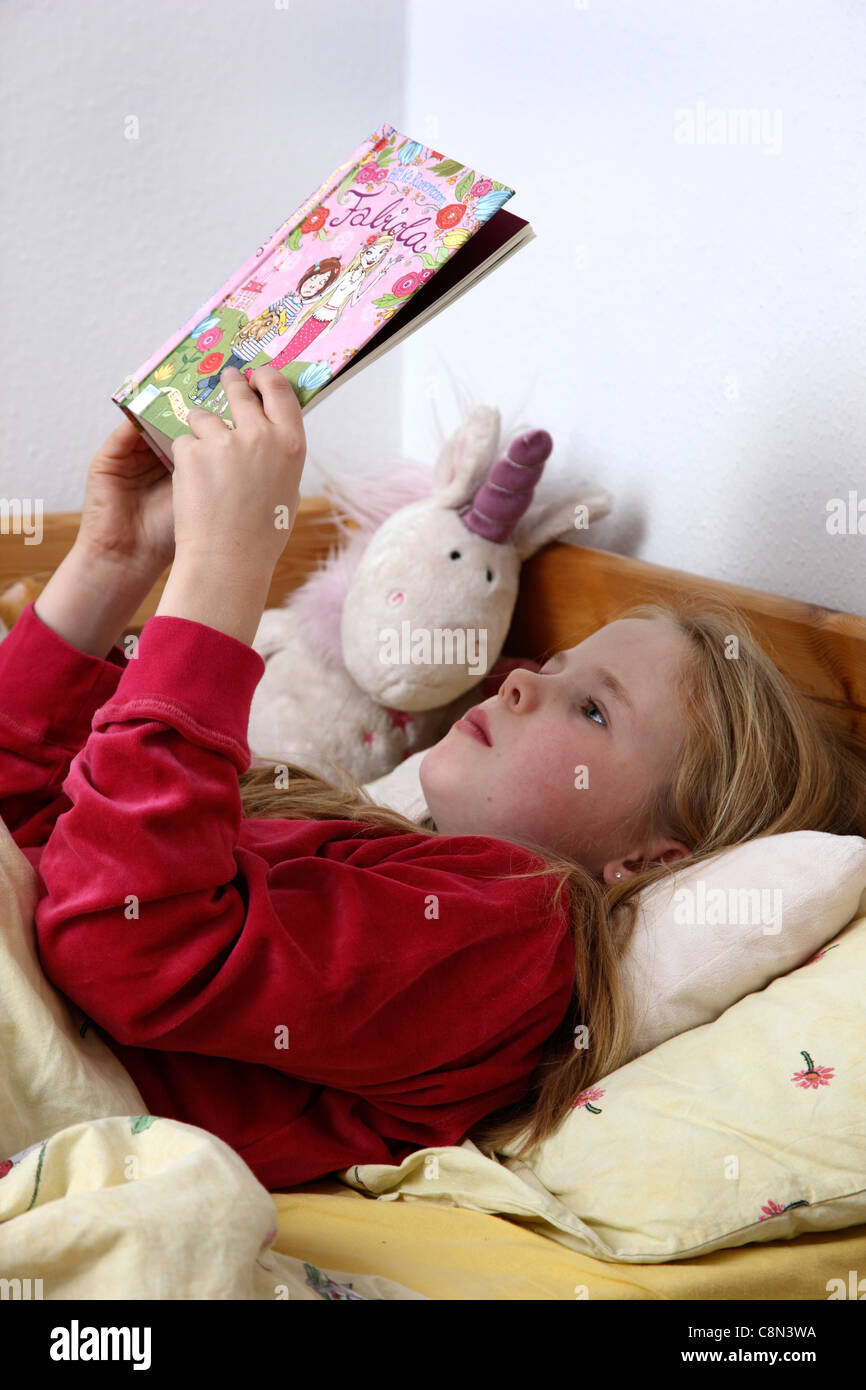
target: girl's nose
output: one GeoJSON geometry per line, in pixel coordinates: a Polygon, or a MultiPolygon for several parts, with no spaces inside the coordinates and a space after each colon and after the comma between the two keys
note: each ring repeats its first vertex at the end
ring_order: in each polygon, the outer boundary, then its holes
{"type": "Polygon", "coordinates": [[[535,673],[524,667],[514,669],[507,675],[500,688],[499,694],[513,709],[518,707],[524,710],[530,707],[536,698],[536,687],[537,683],[534,678],[535,673]]]}

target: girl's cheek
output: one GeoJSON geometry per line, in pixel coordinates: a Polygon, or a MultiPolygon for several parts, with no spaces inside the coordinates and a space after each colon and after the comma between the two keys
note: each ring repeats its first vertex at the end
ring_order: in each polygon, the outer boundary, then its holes
{"type": "Polygon", "coordinates": [[[529,760],[525,770],[525,779],[529,786],[537,788],[544,798],[554,797],[559,793],[566,795],[569,790],[578,760],[571,751],[563,750],[560,754],[541,756],[537,755],[529,760]]]}

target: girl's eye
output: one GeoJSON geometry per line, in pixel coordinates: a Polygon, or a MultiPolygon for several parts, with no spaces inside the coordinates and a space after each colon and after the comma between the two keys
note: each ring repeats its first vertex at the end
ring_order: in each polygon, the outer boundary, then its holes
{"type": "Polygon", "coordinates": [[[602,727],[607,727],[605,719],[601,711],[591,698],[587,697],[581,707],[588,718],[592,719],[592,715],[588,711],[593,711],[600,717],[600,723],[602,727]]]}
{"type": "MultiPolygon", "coordinates": [[[[603,713],[596,703],[587,695],[579,707],[589,720],[597,723],[602,727],[608,727],[603,713]],[[597,714],[598,718],[594,718],[597,714]]],[[[542,675],[546,675],[551,673],[543,666],[537,674],[542,675]]]]}

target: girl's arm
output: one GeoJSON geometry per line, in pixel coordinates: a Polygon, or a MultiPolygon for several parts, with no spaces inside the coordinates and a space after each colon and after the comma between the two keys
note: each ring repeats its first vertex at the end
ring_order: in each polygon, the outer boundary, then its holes
{"type": "Polygon", "coordinates": [[[368,1102],[412,1125],[419,1144],[451,1141],[489,1110],[516,1099],[541,1043],[564,1013],[572,989],[573,953],[566,930],[553,937],[545,910],[547,884],[529,879],[519,892],[500,875],[510,867],[535,866],[529,854],[484,837],[357,837],[357,826],[303,821],[247,822],[243,836],[238,774],[250,765],[246,738],[251,700],[265,664],[247,643],[258,623],[273,565],[214,556],[176,562],[157,614],[144,625],[137,659],[129,661],[113,696],[98,710],[88,742],[72,763],[64,786],[70,808],[58,819],[38,865],[45,890],[34,917],[40,960],[48,978],[120,1046],[233,1059],[279,1070],[311,1083],[362,1092],[368,1102]]]}
{"type": "Polygon", "coordinates": [[[159,576],[153,569],[133,565],[126,559],[112,560],[89,549],[86,544],[76,541],[35,602],[35,611],[41,621],[68,644],[83,654],[102,659],[109,655],[133,616],[159,576]]]}
{"type": "Polygon", "coordinates": [[[255,613],[240,616],[239,585],[215,575],[213,566],[202,584],[197,576],[189,608],[222,623],[222,631],[168,611],[193,579],[188,571],[171,586],[162,611],[144,625],[135,659],[128,662],[114,692],[95,714],[89,738],[71,763],[64,785],[68,808],[57,820],[38,864],[44,891],[36,910],[36,932],[41,962],[48,978],[120,1042],[128,1042],[144,1019],[157,1035],[191,1011],[243,929],[248,893],[236,854],[241,814],[238,774],[250,765],[246,734],[252,696],[265,664],[244,640],[258,626],[255,613]]]}
{"type": "Polygon", "coordinates": [[[25,609],[0,647],[0,815],[19,847],[43,845],[55,819],[69,804],[61,791],[70,761],[87,739],[94,712],[114,693],[127,661],[117,642],[156,577],[92,553],[77,540],[38,598],[25,609]]]}

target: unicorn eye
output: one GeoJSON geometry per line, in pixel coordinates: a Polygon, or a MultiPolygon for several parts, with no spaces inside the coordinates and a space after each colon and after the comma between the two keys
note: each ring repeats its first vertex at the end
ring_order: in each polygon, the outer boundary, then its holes
{"type": "Polygon", "coordinates": [[[492,572],[488,568],[486,571],[486,577],[488,582],[492,582],[493,578],[492,572]]]}
{"type": "Polygon", "coordinates": [[[450,559],[456,559],[461,557],[461,552],[458,550],[453,550],[450,554],[450,559]]]}

